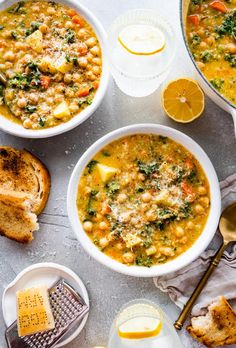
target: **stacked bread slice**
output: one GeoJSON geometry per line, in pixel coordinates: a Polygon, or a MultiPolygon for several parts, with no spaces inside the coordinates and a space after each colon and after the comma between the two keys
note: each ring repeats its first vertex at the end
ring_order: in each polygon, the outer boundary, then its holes
{"type": "Polygon", "coordinates": [[[30,242],[33,238],[33,232],[38,230],[37,215],[41,213],[45,206],[49,195],[50,187],[50,176],[48,171],[41,161],[29,152],[25,150],[17,150],[13,148],[4,146],[0,146],[0,234],[19,242],[25,243],[30,242]]]}

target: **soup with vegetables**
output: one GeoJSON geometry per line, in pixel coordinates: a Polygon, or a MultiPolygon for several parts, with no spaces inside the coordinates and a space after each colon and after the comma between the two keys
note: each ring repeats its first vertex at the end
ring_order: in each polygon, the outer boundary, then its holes
{"type": "Polygon", "coordinates": [[[194,58],[199,67],[215,89],[217,90],[232,103],[236,105],[236,0],[190,0],[186,29],[188,43],[194,58]]]}
{"type": "Polygon", "coordinates": [[[67,6],[50,1],[20,1],[0,13],[0,70],[6,74],[8,80],[6,88],[0,84],[0,113],[23,124],[24,128],[39,129],[55,126],[67,121],[76,115],[93,102],[94,96],[99,85],[101,74],[102,64],[101,51],[98,39],[92,28],[80,14],[67,6]]]}
{"type": "Polygon", "coordinates": [[[155,135],[140,134],[125,137],[106,146],[89,162],[79,181],[77,200],[78,213],[84,229],[94,244],[103,252],[115,260],[128,265],[135,265],[148,267],[170,261],[190,248],[202,232],[206,223],[210,208],[210,197],[208,181],[200,165],[194,156],[181,145],[166,137],[155,135]]]}

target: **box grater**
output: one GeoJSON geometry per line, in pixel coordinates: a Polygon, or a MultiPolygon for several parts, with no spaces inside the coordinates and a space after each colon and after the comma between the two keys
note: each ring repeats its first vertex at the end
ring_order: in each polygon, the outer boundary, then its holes
{"type": "Polygon", "coordinates": [[[49,348],[54,347],[59,340],[72,328],[81,321],[88,312],[90,308],[85,303],[81,296],[63,279],[60,279],[53,287],[49,289],[49,296],[53,314],[55,323],[55,329],[36,334],[19,338],[17,328],[17,323],[16,321],[7,329],[5,334],[7,343],[9,348],[49,348]]]}

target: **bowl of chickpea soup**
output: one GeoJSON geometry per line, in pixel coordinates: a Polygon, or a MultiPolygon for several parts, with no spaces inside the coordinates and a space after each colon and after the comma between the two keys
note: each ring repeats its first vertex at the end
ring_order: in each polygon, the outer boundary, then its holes
{"type": "Polygon", "coordinates": [[[27,0],[23,1],[4,1],[0,3],[0,70],[6,77],[6,83],[0,83],[0,129],[7,132],[18,136],[30,138],[43,138],[53,136],[70,130],[82,123],[97,109],[105,94],[108,85],[109,73],[106,57],[106,34],[101,24],[91,12],[75,0],[56,1],[36,0],[27,0]]]}
{"type": "Polygon", "coordinates": [[[132,276],[149,277],[163,275],[182,268],[197,258],[209,244],[216,231],[221,209],[221,202],[219,184],[213,165],[206,154],[199,145],[183,133],[171,128],[156,124],[137,124],[118,129],[106,135],[93,144],[79,160],[73,172],[68,186],[67,201],[68,214],[74,233],[85,250],[100,263],[116,271],[132,276]]]}
{"type": "Polygon", "coordinates": [[[199,82],[210,98],[222,108],[227,111],[232,115],[234,123],[235,133],[236,135],[236,43],[235,39],[236,35],[236,0],[180,0],[180,15],[182,28],[182,32],[186,48],[193,63],[196,69],[196,76],[199,82]]]}

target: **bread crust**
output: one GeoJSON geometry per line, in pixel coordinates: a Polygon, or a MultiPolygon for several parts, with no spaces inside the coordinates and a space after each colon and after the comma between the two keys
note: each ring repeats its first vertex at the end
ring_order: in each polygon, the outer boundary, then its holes
{"type": "Polygon", "coordinates": [[[191,325],[187,327],[187,331],[189,332],[191,336],[208,347],[215,347],[234,344],[236,343],[236,313],[225,298],[221,295],[218,300],[208,307],[208,312],[205,316],[193,317],[191,320],[191,325]]]}
{"type": "Polygon", "coordinates": [[[26,150],[17,150],[8,146],[0,146],[0,188],[22,192],[26,192],[34,196],[32,207],[32,212],[39,215],[45,207],[48,199],[51,185],[50,175],[44,164],[35,156],[26,150]]]}

